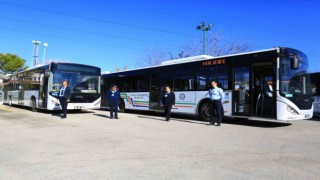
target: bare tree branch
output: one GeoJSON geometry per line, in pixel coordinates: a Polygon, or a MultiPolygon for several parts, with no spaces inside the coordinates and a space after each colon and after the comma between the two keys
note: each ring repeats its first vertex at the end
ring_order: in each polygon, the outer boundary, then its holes
{"type": "Polygon", "coordinates": [[[142,59],[141,62],[139,62],[140,65],[147,66],[153,66],[161,64],[163,61],[168,59],[168,57],[169,53],[159,48],[158,48],[151,51],[145,52],[145,53],[141,59],[142,59]]]}
{"type": "MultiPolygon", "coordinates": [[[[158,48],[148,52],[146,52],[142,59],[142,62],[140,62],[140,65],[144,65],[151,66],[158,65],[165,60],[172,59],[182,58],[199,55],[203,54],[203,39],[199,38],[200,39],[195,39],[191,41],[180,49],[178,51],[177,55],[174,55],[171,51],[167,53],[167,52],[162,49],[158,48]]],[[[220,56],[244,52],[251,51],[252,49],[251,45],[244,43],[239,40],[231,40],[227,41],[223,36],[223,31],[220,30],[214,33],[207,33],[206,42],[206,49],[207,55],[216,56],[220,56]]]]}

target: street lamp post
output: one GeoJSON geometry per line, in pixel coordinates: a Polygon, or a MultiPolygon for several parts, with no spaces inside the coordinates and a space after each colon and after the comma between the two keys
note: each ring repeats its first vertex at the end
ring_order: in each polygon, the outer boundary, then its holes
{"type": "Polygon", "coordinates": [[[44,43],[43,45],[44,47],[43,56],[43,60],[42,64],[46,63],[45,62],[46,46],[47,47],[48,47],[48,43],[44,43]]]}
{"type": "Polygon", "coordinates": [[[206,54],[206,31],[210,30],[212,26],[211,22],[207,27],[205,27],[205,23],[203,22],[201,22],[200,25],[199,25],[195,28],[198,30],[202,30],[204,34],[203,37],[204,38],[203,41],[203,54],[206,54]]]}
{"type": "Polygon", "coordinates": [[[32,40],[33,45],[34,43],[33,49],[34,47],[33,52],[33,66],[36,66],[37,65],[38,51],[38,45],[42,43],[40,41],[32,40]]]}

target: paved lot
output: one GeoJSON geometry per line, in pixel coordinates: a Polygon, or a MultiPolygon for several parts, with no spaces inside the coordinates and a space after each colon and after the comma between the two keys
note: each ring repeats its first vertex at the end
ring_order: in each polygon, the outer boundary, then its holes
{"type": "Polygon", "coordinates": [[[120,120],[110,120],[105,115],[109,113],[101,110],[69,114],[67,119],[62,120],[55,114],[48,112],[34,113],[24,109],[0,105],[0,179],[211,179],[320,179],[320,120],[296,121],[291,124],[287,124],[264,122],[228,120],[219,127],[207,126],[205,122],[194,121],[190,118],[176,116],[171,122],[165,122],[162,117],[150,114],[120,113],[120,120]]]}

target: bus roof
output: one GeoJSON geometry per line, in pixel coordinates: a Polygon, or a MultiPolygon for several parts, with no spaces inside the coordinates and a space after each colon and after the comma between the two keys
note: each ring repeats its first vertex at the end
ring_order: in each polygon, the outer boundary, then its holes
{"type": "Polygon", "coordinates": [[[308,74],[316,76],[320,76],[320,72],[311,72],[308,74]]]}
{"type": "Polygon", "coordinates": [[[200,55],[198,56],[194,56],[183,58],[176,59],[164,61],[159,65],[166,65],[179,64],[189,62],[204,60],[215,58],[213,56],[205,55],[200,55]]]}
{"type": "Polygon", "coordinates": [[[35,66],[30,67],[27,69],[26,70],[17,72],[13,74],[10,75],[12,75],[22,72],[23,72],[35,69],[42,67],[49,66],[47,65],[54,64],[67,64],[78,65],[91,67],[95,68],[99,68],[100,70],[100,67],[98,67],[90,65],[76,63],[64,62],[51,62],[47,64],[39,64],[35,66]]]}
{"type": "Polygon", "coordinates": [[[278,47],[274,48],[271,48],[262,50],[252,51],[240,53],[233,54],[220,56],[215,56],[217,57],[206,55],[201,55],[184,58],[175,59],[171,60],[164,61],[159,65],[144,67],[135,69],[120,71],[121,72],[103,73],[106,74],[114,74],[123,72],[127,72],[131,71],[147,69],[156,67],[167,66],[171,65],[188,63],[193,62],[201,61],[209,59],[227,58],[228,57],[244,55],[249,54],[264,52],[273,51],[277,50],[282,47],[278,47]]]}

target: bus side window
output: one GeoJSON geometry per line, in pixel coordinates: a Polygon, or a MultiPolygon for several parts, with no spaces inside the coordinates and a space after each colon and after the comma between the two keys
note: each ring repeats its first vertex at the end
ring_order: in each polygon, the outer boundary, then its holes
{"type": "Polygon", "coordinates": [[[139,76],[137,82],[137,91],[140,92],[145,92],[149,91],[149,85],[150,83],[149,76],[139,76]]]}
{"type": "Polygon", "coordinates": [[[199,68],[198,71],[197,76],[198,74],[197,83],[197,90],[206,90],[210,88],[209,85],[212,80],[214,80],[218,81],[218,86],[222,88],[223,89],[229,89],[229,66],[223,65],[221,66],[212,66],[199,68]]]}
{"type": "Polygon", "coordinates": [[[124,81],[123,83],[123,87],[122,91],[127,92],[129,91],[130,83],[130,81],[124,81]]]}
{"type": "Polygon", "coordinates": [[[193,90],[194,88],[194,77],[192,75],[188,74],[179,74],[179,76],[178,74],[174,80],[174,90],[177,91],[182,91],[193,90]]]}
{"type": "Polygon", "coordinates": [[[315,94],[316,96],[320,96],[320,83],[319,83],[317,84],[316,85],[316,90],[315,94]]]}
{"type": "Polygon", "coordinates": [[[130,90],[132,92],[136,92],[137,90],[137,86],[138,80],[136,78],[132,78],[134,79],[131,79],[131,83],[130,90]]]}

